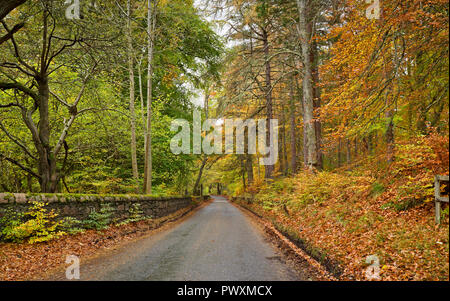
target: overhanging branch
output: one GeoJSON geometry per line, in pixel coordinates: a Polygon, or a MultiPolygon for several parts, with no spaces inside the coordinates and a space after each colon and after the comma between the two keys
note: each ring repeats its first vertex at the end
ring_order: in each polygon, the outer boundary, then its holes
{"type": "Polygon", "coordinates": [[[41,176],[40,176],[34,172],[30,169],[26,167],[19,162],[0,153],[0,159],[4,159],[9,162],[17,166],[31,175],[38,179],[41,179],[41,176]]]}

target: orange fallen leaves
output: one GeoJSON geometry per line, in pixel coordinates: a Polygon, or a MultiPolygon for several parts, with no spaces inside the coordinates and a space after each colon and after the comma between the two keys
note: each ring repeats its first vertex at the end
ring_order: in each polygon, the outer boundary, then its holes
{"type": "Polygon", "coordinates": [[[185,208],[171,215],[155,220],[146,220],[119,226],[113,226],[103,231],[89,230],[85,232],[42,243],[30,244],[0,243],[0,281],[35,280],[45,279],[47,273],[65,264],[66,255],[75,255],[84,259],[93,256],[102,250],[107,250],[125,242],[147,234],[150,230],[158,228],[163,224],[174,220],[182,216],[193,208],[185,208]]]}
{"type": "Polygon", "coordinates": [[[321,251],[322,255],[330,258],[339,264],[342,269],[341,280],[365,280],[365,258],[370,255],[376,255],[380,258],[381,280],[449,280],[449,216],[445,215],[440,226],[434,224],[434,202],[426,202],[429,198],[433,198],[433,180],[435,173],[448,174],[448,136],[439,136],[436,132],[411,142],[406,141],[402,145],[402,154],[390,168],[378,171],[370,165],[365,165],[350,172],[333,173],[329,172],[320,172],[315,175],[301,173],[293,178],[277,180],[271,185],[260,188],[253,203],[243,205],[278,224],[288,228],[300,238],[321,251]],[[295,188],[291,191],[274,187],[288,187],[293,183],[295,188]],[[291,184],[277,183],[285,181],[291,184]],[[273,206],[266,206],[272,201],[273,206]]]}

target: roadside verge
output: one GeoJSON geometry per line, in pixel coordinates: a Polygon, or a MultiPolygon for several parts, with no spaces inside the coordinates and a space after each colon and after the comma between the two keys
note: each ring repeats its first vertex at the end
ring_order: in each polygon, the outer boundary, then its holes
{"type": "Polygon", "coordinates": [[[263,226],[265,232],[282,253],[293,262],[297,269],[302,270],[307,270],[308,274],[312,275],[317,281],[335,281],[339,280],[340,273],[340,267],[338,263],[334,262],[323,253],[320,252],[312,246],[307,246],[300,240],[295,238],[289,234],[290,230],[270,220],[254,211],[250,206],[246,206],[248,202],[247,198],[237,197],[230,198],[232,204],[241,210],[263,226]]]}

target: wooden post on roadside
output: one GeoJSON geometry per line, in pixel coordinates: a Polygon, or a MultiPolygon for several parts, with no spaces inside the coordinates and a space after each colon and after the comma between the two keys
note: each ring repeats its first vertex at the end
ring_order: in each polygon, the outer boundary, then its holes
{"type": "Polygon", "coordinates": [[[445,197],[441,196],[441,182],[449,182],[449,176],[444,176],[436,175],[435,178],[434,184],[435,204],[435,223],[439,225],[440,224],[441,214],[441,202],[445,202],[448,203],[449,201],[449,196],[445,197]]]}

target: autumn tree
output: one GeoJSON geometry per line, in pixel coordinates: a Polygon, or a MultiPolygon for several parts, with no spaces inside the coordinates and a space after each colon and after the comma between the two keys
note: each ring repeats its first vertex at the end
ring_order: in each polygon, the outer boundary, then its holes
{"type": "MultiPolygon", "coordinates": [[[[27,7],[30,13],[19,15],[20,20],[32,25],[41,24],[26,32],[21,31],[10,37],[9,41],[1,46],[3,55],[0,59],[1,72],[0,89],[11,101],[0,104],[1,109],[14,109],[20,115],[32,138],[34,150],[30,150],[19,138],[13,136],[2,123],[1,128],[10,139],[14,143],[21,147],[31,160],[36,162],[37,171],[32,167],[28,167],[14,158],[1,154],[2,157],[39,180],[42,192],[56,192],[64,167],[58,166],[61,151],[68,148],[65,140],[70,129],[77,118],[88,110],[79,107],[85,90],[99,63],[100,57],[94,58],[91,51],[101,41],[93,33],[85,30],[86,24],[80,23],[75,25],[74,33],[59,25],[67,22],[64,17],[64,7],[54,1],[48,0],[43,0],[36,3],[29,3],[27,7]],[[71,100],[64,99],[52,91],[52,84],[57,73],[62,68],[73,68],[79,70],[79,86],[71,100]],[[55,137],[52,131],[50,109],[51,99],[67,108],[68,117],[62,120],[63,124],[59,136],[55,137]],[[75,48],[79,50],[77,59],[73,60],[67,56],[68,51],[75,48]],[[41,38],[40,46],[27,42],[38,34],[41,38]]],[[[11,33],[10,22],[3,20],[2,25],[7,34],[11,33]]]]}

